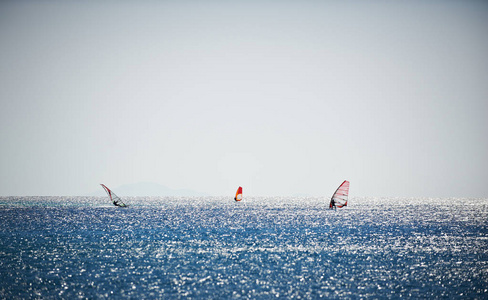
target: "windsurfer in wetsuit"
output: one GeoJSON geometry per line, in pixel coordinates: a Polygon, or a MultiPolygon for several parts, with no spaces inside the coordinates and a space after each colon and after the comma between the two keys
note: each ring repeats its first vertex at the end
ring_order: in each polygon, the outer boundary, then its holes
{"type": "Polygon", "coordinates": [[[334,199],[331,199],[331,200],[330,204],[329,209],[335,209],[336,211],[336,207],[334,199]]]}

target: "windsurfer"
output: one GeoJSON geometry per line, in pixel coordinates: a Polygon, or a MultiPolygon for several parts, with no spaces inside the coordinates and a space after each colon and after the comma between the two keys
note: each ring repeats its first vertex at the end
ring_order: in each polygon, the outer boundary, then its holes
{"type": "Polygon", "coordinates": [[[333,209],[336,210],[337,208],[335,204],[334,198],[333,200],[332,198],[330,204],[329,209],[333,209]]]}

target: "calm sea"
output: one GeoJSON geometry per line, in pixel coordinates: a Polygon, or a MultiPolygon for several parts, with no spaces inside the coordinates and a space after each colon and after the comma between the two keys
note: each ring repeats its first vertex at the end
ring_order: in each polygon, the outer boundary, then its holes
{"type": "Polygon", "coordinates": [[[349,207],[335,211],[327,210],[328,200],[316,198],[246,198],[238,204],[230,198],[204,197],[200,198],[138,197],[124,199],[130,208],[115,208],[103,197],[0,197],[0,298],[44,298],[160,298],[164,299],[195,298],[221,299],[244,298],[260,299],[281,298],[314,299],[403,298],[488,298],[488,199],[351,198],[349,207]]]}

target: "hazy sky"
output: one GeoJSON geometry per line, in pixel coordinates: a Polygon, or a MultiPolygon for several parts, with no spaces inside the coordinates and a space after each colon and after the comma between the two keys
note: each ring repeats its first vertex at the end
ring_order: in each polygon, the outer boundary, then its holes
{"type": "Polygon", "coordinates": [[[344,179],[351,181],[351,196],[461,196],[488,197],[488,2],[482,1],[9,1],[1,1],[0,9],[0,195],[84,195],[99,189],[99,182],[113,187],[145,181],[154,182],[173,188],[189,188],[212,195],[232,195],[239,184],[247,195],[298,195],[329,196],[344,179]]]}

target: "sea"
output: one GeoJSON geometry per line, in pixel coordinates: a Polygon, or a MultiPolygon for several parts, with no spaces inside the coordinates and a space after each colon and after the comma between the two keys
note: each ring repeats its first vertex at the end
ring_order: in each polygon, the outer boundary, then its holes
{"type": "Polygon", "coordinates": [[[113,207],[106,197],[0,197],[0,299],[7,299],[261,299],[488,299],[488,199],[462,198],[350,198],[348,207],[328,211],[328,199],[309,197],[246,197],[238,203],[231,197],[123,197],[129,208],[113,207]]]}

